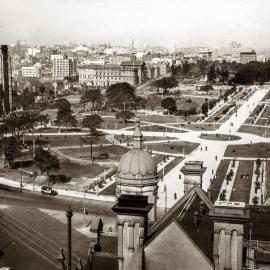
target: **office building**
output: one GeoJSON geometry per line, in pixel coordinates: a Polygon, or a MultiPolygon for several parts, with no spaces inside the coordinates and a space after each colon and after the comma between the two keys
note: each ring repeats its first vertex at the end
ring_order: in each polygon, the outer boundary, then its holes
{"type": "Polygon", "coordinates": [[[66,77],[70,77],[76,74],[77,70],[77,59],[73,58],[74,57],[69,57],[65,55],[51,55],[52,67],[52,78],[61,80],[65,78],[66,77]]]}
{"type": "Polygon", "coordinates": [[[232,41],[231,49],[232,61],[233,63],[233,61],[238,62],[240,62],[240,57],[241,47],[241,43],[235,42],[237,41],[232,41]]]}
{"type": "Polygon", "coordinates": [[[247,51],[241,51],[240,54],[240,63],[244,64],[252,61],[256,61],[257,60],[256,51],[254,50],[251,50],[247,51]]]}
{"type": "Polygon", "coordinates": [[[24,67],[22,67],[22,77],[32,77],[37,78],[41,76],[41,68],[40,64],[35,64],[34,66],[24,67]]]}

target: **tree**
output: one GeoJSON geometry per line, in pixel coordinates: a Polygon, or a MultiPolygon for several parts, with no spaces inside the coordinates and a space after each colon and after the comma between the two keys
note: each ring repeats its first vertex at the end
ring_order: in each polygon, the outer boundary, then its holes
{"type": "Polygon", "coordinates": [[[91,114],[93,115],[88,115],[84,117],[82,122],[82,126],[89,129],[90,131],[90,129],[94,129],[99,128],[104,121],[103,120],[98,114],[91,114]]]}
{"type": "Polygon", "coordinates": [[[30,108],[30,107],[34,105],[35,101],[35,97],[34,93],[27,88],[25,88],[24,90],[23,88],[22,94],[17,97],[18,99],[18,103],[23,109],[28,111],[30,108]]]}
{"type": "Polygon", "coordinates": [[[39,125],[40,123],[41,128],[45,126],[47,123],[48,125],[48,123],[50,119],[49,115],[47,114],[43,115],[45,114],[41,114],[38,119],[39,125]]]}
{"type": "Polygon", "coordinates": [[[171,76],[172,77],[164,77],[158,80],[154,81],[153,81],[152,85],[156,87],[161,88],[166,92],[168,91],[168,89],[176,87],[178,84],[178,82],[176,78],[171,76]]]}
{"type": "Polygon", "coordinates": [[[223,66],[222,68],[221,75],[223,83],[226,81],[228,81],[229,75],[228,69],[227,66],[223,66]]]}
{"type": "Polygon", "coordinates": [[[60,127],[60,125],[64,125],[66,127],[66,131],[68,126],[75,126],[77,125],[77,121],[75,117],[74,117],[72,113],[71,106],[68,100],[64,99],[60,99],[58,100],[56,105],[58,109],[57,114],[56,122],[60,127]]]}
{"type": "Polygon", "coordinates": [[[207,74],[208,78],[208,81],[212,82],[215,81],[216,77],[217,77],[216,73],[215,66],[213,63],[210,67],[210,68],[207,74]]]}
{"type": "Polygon", "coordinates": [[[175,111],[176,109],[176,104],[175,100],[171,97],[170,97],[163,99],[162,103],[162,107],[165,109],[166,109],[171,113],[175,111]]]}
{"type": "Polygon", "coordinates": [[[151,109],[152,110],[156,109],[157,108],[161,107],[162,100],[158,95],[154,94],[150,94],[150,96],[149,94],[146,100],[146,107],[151,109]]]}
{"type": "Polygon", "coordinates": [[[190,70],[190,65],[186,60],[183,64],[182,68],[182,72],[184,76],[187,76],[190,70]]]}
{"type": "Polygon", "coordinates": [[[100,132],[95,128],[99,128],[103,121],[101,117],[99,115],[95,114],[96,115],[85,116],[82,122],[82,126],[89,129],[89,134],[83,137],[82,138],[82,142],[85,142],[90,144],[90,156],[92,160],[93,158],[93,144],[98,142],[99,138],[104,134],[100,132]]]}
{"type": "Polygon", "coordinates": [[[205,76],[207,72],[208,64],[208,62],[204,59],[200,60],[198,60],[197,65],[198,63],[200,74],[201,76],[205,76]]]}
{"type": "Polygon", "coordinates": [[[59,167],[59,160],[56,156],[52,155],[49,151],[44,150],[41,148],[37,148],[35,153],[34,162],[40,170],[41,173],[47,172],[46,173],[49,179],[50,172],[53,168],[58,169],[59,167]]]}
{"type": "Polygon", "coordinates": [[[207,116],[208,110],[208,102],[206,102],[202,104],[202,113],[206,116],[207,116]]]}
{"type": "Polygon", "coordinates": [[[135,102],[136,103],[137,101],[135,93],[135,89],[129,84],[125,82],[121,83],[117,83],[112,85],[107,89],[106,93],[106,97],[107,99],[106,104],[108,107],[115,108],[125,109],[126,104],[134,103],[135,102]]]}
{"type": "Polygon", "coordinates": [[[118,112],[115,114],[116,119],[122,118],[123,122],[126,123],[127,123],[127,121],[133,117],[135,117],[135,114],[133,112],[126,110],[128,111],[124,111],[118,112]]]}
{"type": "Polygon", "coordinates": [[[41,85],[39,89],[39,93],[41,94],[42,100],[43,102],[45,91],[46,93],[46,90],[44,86],[45,85],[41,85]]]}
{"type": "Polygon", "coordinates": [[[1,144],[2,149],[2,153],[4,152],[6,160],[8,161],[8,163],[12,162],[15,158],[20,156],[21,154],[21,146],[19,141],[17,137],[12,136],[10,137],[3,137],[2,140],[2,146],[1,144]]]}
{"type": "Polygon", "coordinates": [[[102,105],[103,97],[101,93],[100,89],[87,90],[87,88],[83,93],[81,97],[81,103],[83,103],[84,107],[84,111],[85,109],[85,105],[89,102],[91,102],[93,107],[100,107],[102,105]]]}

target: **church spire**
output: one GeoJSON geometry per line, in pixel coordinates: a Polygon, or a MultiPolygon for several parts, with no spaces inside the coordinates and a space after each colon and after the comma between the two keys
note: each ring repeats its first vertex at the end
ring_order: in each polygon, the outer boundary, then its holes
{"type": "Polygon", "coordinates": [[[135,129],[133,135],[133,149],[142,149],[143,137],[142,133],[140,129],[140,122],[139,118],[137,118],[135,119],[136,123],[135,129]]]}

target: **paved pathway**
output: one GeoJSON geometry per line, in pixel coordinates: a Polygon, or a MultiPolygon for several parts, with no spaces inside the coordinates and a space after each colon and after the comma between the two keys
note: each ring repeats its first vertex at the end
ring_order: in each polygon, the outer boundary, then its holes
{"type": "MultiPolygon", "coordinates": [[[[214,175],[223,156],[228,145],[239,144],[246,144],[251,142],[255,143],[260,142],[266,142],[270,143],[270,138],[265,138],[252,134],[236,132],[245,121],[253,110],[260,102],[268,91],[264,89],[256,89],[242,104],[236,113],[232,114],[228,120],[224,123],[215,131],[206,131],[202,133],[214,134],[219,133],[238,136],[242,139],[233,141],[220,141],[208,140],[200,138],[201,131],[189,131],[184,133],[170,132],[166,132],[166,136],[178,138],[178,140],[201,144],[181,162],[168,173],[164,176],[163,181],[159,183],[159,194],[158,206],[163,207],[172,207],[176,200],[183,196],[183,176],[180,172],[180,169],[186,161],[203,161],[204,165],[207,169],[203,176],[203,189],[206,190],[209,186],[210,180],[214,175]],[[164,191],[165,184],[167,192],[164,191]]],[[[102,129],[106,134],[113,135],[132,135],[134,131],[122,130],[112,130],[102,129]]],[[[59,192],[63,195],[79,197],[84,195],[84,193],[62,190],[64,191],[59,192]]],[[[159,132],[143,131],[143,136],[164,136],[164,132],[159,132]]],[[[56,133],[46,133],[46,135],[80,135],[85,134],[85,132],[63,133],[54,132],[56,133]]],[[[102,197],[100,196],[96,199],[107,200],[112,200],[106,196],[102,197]]],[[[169,124],[158,124],[166,127],[169,124]]],[[[0,182],[4,181],[4,180],[0,178],[0,182]]],[[[175,129],[181,129],[176,127],[175,127],[175,129]]]]}

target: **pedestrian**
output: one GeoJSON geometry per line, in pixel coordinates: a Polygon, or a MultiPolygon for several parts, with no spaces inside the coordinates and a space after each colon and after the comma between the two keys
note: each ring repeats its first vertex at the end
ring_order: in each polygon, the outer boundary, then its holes
{"type": "Polygon", "coordinates": [[[177,193],[174,193],[174,197],[176,201],[177,198],[177,193]]]}
{"type": "Polygon", "coordinates": [[[216,154],[215,158],[217,162],[217,160],[218,158],[216,154]]]}

